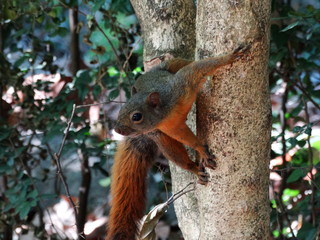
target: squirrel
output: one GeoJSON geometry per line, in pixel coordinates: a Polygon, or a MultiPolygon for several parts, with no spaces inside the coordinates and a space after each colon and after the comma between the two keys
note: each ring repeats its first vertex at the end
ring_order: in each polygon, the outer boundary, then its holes
{"type": "Polygon", "coordinates": [[[198,93],[205,82],[205,77],[213,74],[218,68],[234,62],[239,59],[248,51],[249,47],[240,46],[233,53],[221,56],[209,58],[198,61],[191,61],[183,59],[173,59],[162,62],[138,78],[132,88],[132,97],[121,107],[115,128],[116,132],[127,137],[118,146],[112,170],[111,193],[111,207],[106,240],[134,240],[138,237],[139,220],[143,217],[146,203],[146,180],[148,172],[159,149],[167,159],[172,161],[180,167],[193,173],[198,177],[198,183],[205,185],[209,182],[209,176],[204,167],[215,169],[216,165],[214,156],[210,154],[207,148],[202,144],[185,123],[187,116],[198,93]],[[196,150],[199,155],[200,160],[198,164],[190,159],[184,146],[184,144],[196,150]]]}

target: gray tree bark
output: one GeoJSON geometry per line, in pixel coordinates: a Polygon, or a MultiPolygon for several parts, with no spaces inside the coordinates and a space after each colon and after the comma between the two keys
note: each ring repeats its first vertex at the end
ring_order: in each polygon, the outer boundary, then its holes
{"type": "Polygon", "coordinates": [[[144,43],[144,61],[148,61],[153,58],[164,54],[165,53],[169,53],[174,56],[178,56],[189,59],[194,59],[195,39],[195,17],[196,11],[195,6],[192,0],[135,0],[131,0],[131,2],[141,25],[144,43]]]}
{"type": "Polygon", "coordinates": [[[203,0],[198,2],[196,29],[197,47],[196,54],[199,59],[230,52],[242,43],[252,42],[251,49],[249,56],[221,70],[212,80],[208,81],[197,101],[197,132],[200,139],[206,139],[211,151],[217,156],[217,170],[210,171],[211,183],[209,187],[199,187],[196,194],[200,213],[200,226],[201,232],[198,239],[260,239],[269,239],[269,214],[268,189],[269,171],[268,167],[270,147],[271,109],[268,86],[268,68],[270,0],[256,1],[252,0],[240,1],[217,1],[203,0]]]}
{"type": "MultiPolygon", "coordinates": [[[[144,51],[144,60],[147,61],[157,56],[169,53],[175,57],[193,59],[196,42],[196,58],[199,59],[231,52],[242,43],[252,43],[250,54],[242,60],[220,70],[213,78],[208,80],[197,102],[197,131],[200,139],[209,145],[210,151],[216,155],[218,167],[213,171],[209,171],[212,180],[208,186],[197,186],[197,190],[186,195],[174,203],[180,227],[186,240],[243,239],[267,239],[269,235],[268,168],[270,145],[271,110],[268,89],[267,70],[269,31],[270,0],[257,1],[251,0],[234,1],[228,0],[222,1],[198,0],[196,19],[195,7],[192,0],[165,0],[161,1],[131,0],[143,29],[144,51]]],[[[183,170],[171,165],[173,191],[179,190],[187,184],[195,179],[192,175],[183,170]]],[[[195,126],[194,116],[190,116],[191,121],[195,126]]]]}

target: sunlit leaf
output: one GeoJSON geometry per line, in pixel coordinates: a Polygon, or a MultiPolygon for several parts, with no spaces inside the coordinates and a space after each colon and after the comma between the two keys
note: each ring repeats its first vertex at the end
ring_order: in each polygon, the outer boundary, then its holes
{"type": "Polygon", "coordinates": [[[299,25],[300,23],[300,21],[297,21],[293,23],[288,25],[288,26],[281,30],[280,32],[285,32],[299,25]]]}
{"type": "Polygon", "coordinates": [[[290,197],[296,197],[300,192],[299,190],[286,188],[283,193],[283,195],[286,195],[290,197]]]}
{"type": "Polygon", "coordinates": [[[318,141],[311,143],[311,146],[316,149],[320,151],[320,141],[318,141]]]}
{"type": "Polygon", "coordinates": [[[105,178],[104,178],[100,180],[99,181],[99,185],[103,187],[107,187],[110,186],[111,180],[111,178],[109,177],[105,178]]]}

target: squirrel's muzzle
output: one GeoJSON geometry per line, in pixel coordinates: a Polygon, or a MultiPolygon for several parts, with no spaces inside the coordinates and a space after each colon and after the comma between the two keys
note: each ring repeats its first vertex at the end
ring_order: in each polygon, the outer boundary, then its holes
{"type": "Polygon", "coordinates": [[[128,136],[134,134],[135,132],[135,130],[127,126],[122,125],[117,123],[115,127],[115,131],[120,134],[124,136],[128,136]]]}

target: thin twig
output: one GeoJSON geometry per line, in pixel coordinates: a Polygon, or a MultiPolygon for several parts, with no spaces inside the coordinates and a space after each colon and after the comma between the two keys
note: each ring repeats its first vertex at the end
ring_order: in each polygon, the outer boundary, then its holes
{"type": "MultiPolygon", "coordinates": [[[[280,116],[281,130],[281,134],[282,154],[282,163],[281,167],[285,169],[287,165],[286,156],[287,150],[286,143],[285,132],[287,128],[287,124],[285,116],[287,111],[287,107],[286,106],[288,98],[288,78],[285,74],[284,77],[284,92],[282,98],[280,116]]],[[[281,181],[279,189],[278,204],[282,204],[282,197],[284,190],[286,187],[286,180],[288,176],[288,171],[284,171],[282,172],[281,173],[282,181],[281,181]]],[[[282,237],[283,239],[282,229],[284,228],[283,215],[281,214],[278,222],[280,231],[279,231],[281,239],[282,237]]]]}
{"type": "MultiPolygon", "coordinates": [[[[314,180],[313,169],[314,165],[313,160],[313,152],[310,141],[311,133],[310,131],[310,135],[309,133],[307,138],[308,150],[308,158],[310,165],[310,171],[309,171],[311,183],[311,197],[310,201],[311,207],[311,218],[312,224],[315,228],[316,224],[316,217],[315,200],[316,190],[314,182],[315,178],[314,180]]],[[[303,99],[305,109],[306,121],[307,124],[310,124],[310,121],[308,109],[307,102],[303,99]]]]}
{"type": "MultiPolygon", "coordinates": [[[[52,220],[50,211],[47,209],[46,210],[46,211],[48,215],[49,220],[51,224],[50,224],[53,229],[55,230],[57,235],[59,239],[63,240],[64,238],[63,239],[61,235],[60,237],[60,234],[58,230],[54,224],[52,220]]],[[[66,235],[63,231],[61,231],[66,239],[67,236],[66,235]]]]}
{"type": "Polygon", "coordinates": [[[106,104],[113,103],[122,103],[120,104],[125,103],[127,102],[119,101],[115,101],[111,100],[113,101],[108,101],[104,102],[96,103],[91,104],[79,105],[76,106],[76,109],[81,108],[89,107],[94,106],[106,104]]]}
{"type": "Polygon", "coordinates": [[[139,38],[137,42],[133,43],[135,44],[133,45],[131,50],[130,51],[128,56],[127,56],[122,68],[125,69],[126,69],[126,65],[128,64],[129,60],[131,57],[133,53],[136,46],[137,44],[138,46],[138,44],[141,40],[141,38],[139,38]]]}
{"type": "Polygon", "coordinates": [[[121,61],[117,53],[117,51],[114,46],[110,39],[103,30],[100,26],[96,20],[95,19],[96,26],[98,29],[104,36],[110,45],[115,56],[120,70],[124,72],[125,72],[123,68],[122,67],[121,61]]]}
{"type": "Polygon", "coordinates": [[[171,196],[167,201],[167,203],[168,205],[172,203],[182,196],[189,192],[194,191],[196,188],[196,181],[188,183],[185,187],[171,196]],[[194,187],[190,189],[186,190],[190,185],[193,185],[194,187]]]}
{"type": "Polygon", "coordinates": [[[67,138],[69,131],[69,130],[71,126],[75,111],[76,107],[76,104],[73,104],[73,107],[71,115],[69,121],[67,122],[67,126],[65,130],[64,137],[59,149],[58,153],[55,153],[55,157],[58,158],[55,160],[59,161],[56,163],[59,163],[59,167],[61,168],[60,161],[61,154],[65,144],[65,142],[67,138]]]}
{"type": "Polygon", "coordinates": [[[272,191],[274,198],[274,199],[276,202],[276,208],[277,208],[275,212],[276,212],[276,215],[278,226],[277,226],[279,234],[282,236],[283,239],[282,232],[282,228],[281,228],[283,224],[282,225],[282,220],[281,213],[282,212],[278,211],[278,205],[276,197],[276,193],[274,189],[274,185],[272,182],[270,183],[272,191]]]}
{"type": "MultiPolygon", "coordinates": [[[[282,98],[280,116],[281,130],[281,134],[282,154],[282,167],[285,168],[286,168],[287,163],[286,158],[287,148],[286,143],[285,132],[287,128],[287,123],[286,118],[285,116],[287,112],[287,108],[286,106],[288,99],[288,90],[287,81],[285,81],[284,92],[282,98]]],[[[286,179],[288,176],[288,172],[282,172],[282,176],[283,180],[281,183],[280,190],[279,195],[280,193],[280,201],[286,185],[286,179]]]]}
{"type": "Polygon", "coordinates": [[[320,105],[315,102],[310,95],[306,92],[304,88],[301,84],[302,83],[298,84],[296,82],[295,86],[303,93],[305,97],[307,97],[310,102],[312,102],[315,107],[319,110],[320,110],[320,105]]]}
{"type": "Polygon", "coordinates": [[[57,168],[57,173],[59,176],[63,184],[67,194],[67,196],[73,208],[76,220],[77,218],[78,220],[78,214],[76,206],[74,202],[71,197],[68,184],[67,185],[66,179],[62,171],[60,159],[62,151],[64,147],[69,131],[70,127],[71,127],[72,121],[73,118],[75,113],[76,106],[74,103],[70,119],[69,120],[67,123],[67,127],[66,127],[62,143],[61,144],[58,153],[54,153],[54,158],[56,162],[57,168]]]}
{"type": "Polygon", "coordinates": [[[164,188],[165,188],[166,198],[169,199],[168,195],[168,191],[167,184],[165,181],[164,176],[164,170],[163,172],[160,166],[157,166],[158,169],[160,173],[162,182],[163,182],[164,188]]]}
{"type": "MultiPolygon", "coordinates": [[[[289,171],[293,169],[297,169],[304,170],[306,172],[308,172],[310,169],[309,165],[308,167],[298,167],[290,166],[290,167],[279,169],[273,169],[270,171],[276,172],[289,171]]],[[[316,168],[320,170],[320,168],[318,167],[316,168]]]]}
{"type": "Polygon", "coordinates": [[[282,213],[286,220],[291,233],[294,240],[298,240],[297,239],[291,226],[291,222],[285,209],[282,203],[282,200],[281,200],[279,195],[278,194],[274,192],[275,199],[278,207],[279,207],[281,213],[282,213]]]}

